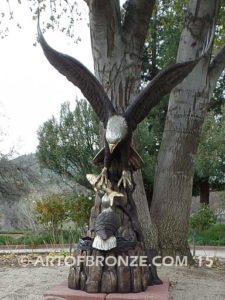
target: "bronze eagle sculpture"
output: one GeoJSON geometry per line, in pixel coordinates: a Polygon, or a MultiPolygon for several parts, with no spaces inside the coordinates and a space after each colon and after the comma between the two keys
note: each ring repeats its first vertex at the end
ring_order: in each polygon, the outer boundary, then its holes
{"type": "Polygon", "coordinates": [[[128,170],[136,170],[142,167],[142,161],[138,154],[131,146],[133,132],[149,113],[154,106],[159,102],[161,98],[167,94],[177,85],[182,82],[187,75],[193,70],[202,57],[206,55],[211,45],[208,38],[207,44],[203,53],[198,59],[181,63],[177,63],[168,67],[159,73],[139,94],[127,108],[124,113],[119,114],[115,109],[107,94],[98,80],[84,65],[74,58],[68,55],[59,52],[48,45],[41,31],[38,22],[38,39],[46,57],[51,64],[72,83],[79,88],[92,107],[102,123],[105,129],[105,147],[94,159],[95,164],[103,161],[103,168],[101,173],[98,178],[100,185],[107,184],[108,180],[108,171],[115,156],[121,167],[121,177],[118,181],[118,187],[123,183],[124,189],[127,185],[131,185],[130,177],[128,175],[128,170]]]}

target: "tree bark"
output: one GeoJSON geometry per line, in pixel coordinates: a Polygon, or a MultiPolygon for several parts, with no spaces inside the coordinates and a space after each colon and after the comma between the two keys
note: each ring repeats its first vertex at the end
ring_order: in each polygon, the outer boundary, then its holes
{"type": "MultiPolygon", "coordinates": [[[[188,254],[189,250],[187,242],[188,222],[191,199],[194,159],[198,148],[200,130],[206,113],[210,96],[215,86],[225,51],[221,51],[210,67],[208,58],[202,60],[188,78],[171,93],[168,115],[158,160],[151,213],[153,218],[153,223],[149,213],[141,172],[137,172],[134,177],[137,185],[134,195],[134,199],[142,229],[146,246],[150,248],[159,246],[164,254],[188,254]],[[159,244],[156,227],[152,224],[156,224],[159,231],[159,244]]],[[[140,84],[140,78],[143,48],[151,14],[154,6],[154,1],[144,0],[129,0],[123,24],[121,20],[119,0],[85,0],[89,7],[90,21],[90,29],[95,70],[95,74],[104,87],[117,110],[122,113],[136,95],[140,84]]],[[[190,0],[185,27],[181,37],[177,61],[186,61],[199,57],[209,28],[211,28],[217,13],[218,1],[210,1],[190,0]]],[[[137,135],[134,139],[134,143],[137,144],[137,135]]]]}
{"type": "Polygon", "coordinates": [[[200,184],[200,203],[203,204],[209,205],[209,196],[210,192],[209,189],[210,187],[208,178],[205,178],[207,179],[201,181],[200,184]]]}
{"type": "MultiPolygon", "coordinates": [[[[210,96],[214,87],[210,86],[209,69],[209,57],[203,58],[190,75],[178,86],[172,91],[170,97],[167,117],[157,164],[151,212],[153,220],[157,225],[158,230],[159,246],[163,255],[190,255],[187,239],[188,231],[188,223],[191,203],[194,167],[194,162],[196,155],[199,142],[199,137],[204,118],[206,114],[210,96]]],[[[205,0],[204,2],[199,0],[190,0],[185,22],[185,27],[181,35],[177,58],[177,62],[180,62],[194,59],[200,56],[209,29],[213,27],[217,14],[218,5],[218,1],[205,0]]]]}
{"type": "MultiPolygon", "coordinates": [[[[95,74],[107,92],[114,106],[118,112],[123,112],[136,95],[140,83],[140,79],[143,49],[154,1],[144,0],[129,0],[123,25],[121,20],[119,0],[88,0],[87,3],[89,7],[90,21],[90,29],[95,71],[95,74]]],[[[139,170],[133,177],[136,188],[134,193],[126,191],[124,201],[120,199],[111,212],[104,210],[103,202],[96,196],[95,206],[92,209],[88,236],[95,235],[95,238],[93,242],[94,248],[102,249],[100,244],[97,245],[99,231],[98,230],[108,224],[112,230],[118,224],[116,231],[129,245],[129,241],[135,242],[135,248],[129,249],[122,247],[120,255],[136,256],[147,255],[150,257],[154,251],[149,251],[145,248],[151,248],[155,245],[157,240],[154,228],[151,225],[151,220],[144,188],[141,172],[139,170]],[[103,224],[105,217],[111,218],[111,224],[109,219],[106,224],[103,224]],[[143,235],[144,237],[145,247],[143,245],[143,235]],[[140,219],[140,225],[137,219],[140,219]]],[[[150,282],[150,276],[153,280],[152,283],[160,283],[156,271],[154,267],[144,269],[139,267],[135,268],[115,267],[110,267],[106,265],[103,267],[86,268],[83,264],[81,267],[75,264],[70,271],[68,284],[70,288],[86,290],[89,293],[103,292],[107,293],[118,292],[139,292],[145,290],[150,282]],[[76,282],[76,277],[81,280],[76,282]]],[[[106,256],[111,255],[117,257],[118,243],[117,247],[107,248],[111,250],[102,254],[106,256]]],[[[100,253],[97,249],[90,250],[86,249],[84,253],[91,253],[92,257],[96,258],[100,253]]],[[[110,179],[112,186],[112,190],[118,189],[116,180],[110,179]]],[[[118,172],[118,164],[112,164],[109,173],[113,168],[114,174],[118,172]]],[[[75,250],[75,254],[79,255],[79,247],[75,250]]],[[[133,141],[137,144],[137,133],[133,141]]]]}
{"type": "MultiPolygon", "coordinates": [[[[144,42],[146,37],[150,19],[154,5],[154,1],[144,0],[129,0],[123,24],[121,20],[119,0],[90,0],[85,2],[87,2],[89,7],[90,27],[92,50],[94,61],[95,74],[104,87],[118,112],[123,112],[136,95],[140,84],[140,80],[144,42]]],[[[157,246],[157,236],[156,229],[153,225],[151,220],[141,172],[135,172],[134,179],[136,183],[136,189],[133,196],[137,208],[138,216],[142,229],[146,247],[150,248],[157,246]]],[[[137,144],[137,133],[134,139],[134,143],[137,144]]]]}

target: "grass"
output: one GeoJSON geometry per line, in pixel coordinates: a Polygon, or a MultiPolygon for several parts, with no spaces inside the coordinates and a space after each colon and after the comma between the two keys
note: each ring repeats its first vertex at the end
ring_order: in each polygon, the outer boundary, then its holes
{"type": "MultiPolygon", "coordinates": [[[[196,245],[200,245],[217,246],[225,246],[225,224],[214,224],[208,229],[201,232],[196,235],[196,245]]],[[[190,240],[188,241],[192,242],[192,237],[190,234],[190,240]]]]}
{"type": "Polygon", "coordinates": [[[8,235],[4,234],[5,235],[1,235],[0,238],[0,245],[5,245],[14,244],[15,240],[16,239],[8,235]]]}
{"type": "Polygon", "coordinates": [[[5,235],[0,235],[0,245],[24,245],[33,246],[51,244],[49,245],[57,244],[61,244],[76,243],[79,239],[81,234],[77,231],[62,231],[58,234],[54,236],[52,232],[44,231],[45,232],[37,233],[27,233],[20,237],[18,238],[12,236],[14,235],[10,235],[4,234],[5,235]]]}

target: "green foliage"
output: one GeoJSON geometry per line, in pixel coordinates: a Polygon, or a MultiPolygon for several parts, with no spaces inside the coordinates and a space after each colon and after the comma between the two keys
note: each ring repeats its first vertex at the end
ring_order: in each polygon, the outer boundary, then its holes
{"type": "Polygon", "coordinates": [[[184,21],[184,15],[185,9],[187,5],[188,0],[179,0],[167,1],[158,0],[156,2],[152,17],[148,34],[145,45],[145,53],[143,61],[143,80],[147,81],[153,78],[157,74],[159,70],[175,62],[180,36],[183,27],[184,21]]]}
{"type": "MultiPolygon", "coordinates": [[[[196,244],[198,245],[202,245],[221,246],[225,246],[225,224],[213,224],[213,225],[209,227],[209,228],[198,233],[198,234],[196,237],[196,244]]],[[[190,235],[190,242],[192,241],[192,237],[190,235]]]]}
{"type": "Polygon", "coordinates": [[[42,232],[37,234],[28,234],[21,238],[16,240],[16,244],[27,245],[39,245],[48,244],[50,245],[55,244],[59,244],[76,243],[79,239],[81,234],[80,230],[73,231],[69,231],[62,230],[60,233],[56,235],[51,232],[47,231],[42,232]]]}
{"type": "Polygon", "coordinates": [[[225,26],[224,28],[225,20],[225,4],[224,0],[222,1],[220,1],[220,7],[219,14],[217,22],[216,32],[215,37],[213,51],[213,55],[215,55],[219,50],[220,49],[224,46],[225,42],[225,26]]]}
{"type": "Polygon", "coordinates": [[[82,196],[72,196],[66,197],[66,206],[68,213],[69,218],[79,226],[79,227],[85,225],[83,224],[87,224],[89,220],[90,214],[91,209],[94,204],[94,196],[90,196],[86,197],[81,195],[82,196]]]}
{"type": "Polygon", "coordinates": [[[225,167],[225,145],[224,141],[225,131],[225,104],[221,108],[221,114],[218,114],[214,111],[210,111],[207,116],[202,129],[198,151],[195,169],[197,178],[208,178],[212,185],[213,184],[219,183],[223,186],[224,181],[225,167]]]}
{"type": "MultiPolygon", "coordinates": [[[[176,61],[176,57],[180,36],[183,26],[185,14],[185,10],[188,2],[187,0],[180,1],[176,0],[170,1],[157,0],[156,3],[148,34],[145,45],[145,53],[143,61],[143,68],[142,77],[144,85],[156,75],[162,69],[176,61]]],[[[210,183],[218,186],[218,182],[222,183],[225,171],[224,166],[225,166],[223,158],[225,151],[223,151],[224,143],[221,139],[225,132],[221,120],[221,115],[224,119],[221,107],[224,102],[224,93],[225,83],[223,74],[218,83],[211,102],[210,109],[211,112],[204,126],[199,148],[195,175],[195,193],[199,193],[199,183],[202,179],[210,177],[210,183]],[[216,117],[220,113],[220,120],[216,117]]],[[[144,122],[139,127],[142,156],[145,162],[144,177],[145,186],[151,189],[154,179],[155,167],[164,127],[166,117],[168,101],[168,97],[165,97],[164,103],[159,103],[144,122]]],[[[216,34],[213,54],[216,54],[223,45],[225,40],[224,21],[224,4],[221,2],[221,7],[216,34]]]]}
{"type": "Polygon", "coordinates": [[[39,222],[45,226],[47,228],[51,228],[54,232],[60,227],[58,226],[62,227],[63,221],[65,221],[67,217],[67,213],[64,198],[58,195],[53,195],[38,201],[37,202],[35,210],[38,214],[38,218],[39,222]]]}
{"type": "Polygon", "coordinates": [[[45,231],[37,233],[38,232],[28,233],[27,233],[23,236],[19,238],[16,238],[13,236],[8,235],[0,236],[0,245],[24,245],[31,246],[44,245],[48,244],[50,245],[57,244],[61,244],[76,243],[79,239],[81,235],[81,230],[79,229],[75,229],[77,230],[70,230],[72,231],[65,230],[61,231],[58,235],[53,234],[51,231],[45,231]]]}
{"type": "Polygon", "coordinates": [[[212,210],[210,209],[208,205],[203,204],[198,210],[197,212],[193,214],[190,218],[190,228],[196,232],[198,233],[208,229],[210,228],[210,226],[216,223],[216,218],[212,210]]]}
{"type": "MultiPolygon", "coordinates": [[[[176,0],[170,1],[164,1],[158,0],[156,3],[147,38],[145,44],[145,51],[143,61],[143,70],[142,75],[143,85],[153,78],[162,69],[176,61],[176,55],[180,37],[184,21],[184,9],[187,3],[187,0],[180,1],[176,0]]],[[[153,186],[156,162],[162,138],[167,111],[169,96],[166,96],[150,113],[148,117],[139,125],[140,145],[140,149],[141,155],[145,162],[143,173],[145,187],[147,191],[153,191],[153,186]]]]}
{"type": "Polygon", "coordinates": [[[89,186],[86,179],[86,174],[97,172],[92,163],[92,159],[94,155],[99,149],[99,124],[96,116],[90,106],[85,100],[77,101],[74,111],[71,110],[69,103],[62,103],[59,120],[53,117],[49,120],[40,128],[38,133],[39,143],[37,155],[39,161],[42,167],[51,170],[60,175],[68,177],[85,186],[89,186]]]}
{"type": "Polygon", "coordinates": [[[65,196],[65,197],[58,195],[53,195],[48,197],[37,202],[35,210],[38,214],[38,221],[42,224],[47,228],[53,229],[54,234],[58,229],[62,229],[64,221],[71,221],[75,222],[78,227],[82,227],[83,225],[88,223],[90,215],[90,210],[94,203],[94,196],[85,196],[79,195],[65,196]]]}
{"type": "Polygon", "coordinates": [[[210,105],[209,110],[211,111],[213,110],[216,115],[218,114],[219,116],[222,112],[222,108],[225,103],[225,72],[223,72],[217,83],[215,90],[214,89],[214,94],[210,101],[210,105]]]}
{"type": "Polygon", "coordinates": [[[151,112],[147,118],[140,124],[138,128],[140,139],[140,153],[145,162],[143,173],[144,181],[146,186],[152,186],[154,181],[155,167],[160,146],[163,132],[165,119],[167,110],[168,98],[166,98],[158,104],[151,112]]]}
{"type": "Polygon", "coordinates": [[[15,239],[12,237],[8,235],[0,235],[0,245],[10,245],[14,244],[15,239]]]}

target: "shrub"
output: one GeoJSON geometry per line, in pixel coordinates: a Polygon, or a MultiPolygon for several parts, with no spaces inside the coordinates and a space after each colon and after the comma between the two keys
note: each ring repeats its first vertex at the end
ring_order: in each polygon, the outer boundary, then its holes
{"type": "Polygon", "coordinates": [[[44,225],[44,226],[53,230],[53,233],[56,233],[57,229],[62,228],[63,221],[65,221],[67,217],[67,213],[65,203],[65,201],[63,197],[59,195],[52,195],[37,202],[37,204],[35,210],[38,214],[38,219],[40,223],[44,225]]]}
{"type": "Polygon", "coordinates": [[[53,234],[52,232],[46,231],[34,234],[28,234],[25,236],[17,240],[17,243],[23,245],[28,245],[32,246],[47,244],[51,244],[49,245],[56,244],[60,244],[75,243],[79,240],[80,234],[79,236],[79,231],[65,231],[61,230],[59,234],[53,234]]]}
{"type": "Polygon", "coordinates": [[[41,224],[43,224],[46,229],[52,229],[53,234],[57,234],[60,228],[62,231],[64,221],[71,221],[75,222],[78,227],[82,227],[88,223],[90,214],[91,207],[93,206],[94,200],[94,196],[88,196],[76,195],[68,196],[64,197],[59,195],[53,195],[37,202],[35,210],[38,215],[38,219],[41,224]]]}
{"type": "Polygon", "coordinates": [[[225,244],[225,224],[213,224],[211,227],[199,233],[198,234],[196,237],[196,244],[201,245],[221,246],[224,246],[225,244]]]}
{"type": "Polygon", "coordinates": [[[66,198],[66,203],[68,214],[69,219],[76,223],[80,227],[88,223],[91,209],[94,203],[94,196],[89,196],[87,197],[79,195],[77,196],[71,196],[66,198]]]}
{"type": "Polygon", "coordinates": [[[198,233],[208,229],[212,225],[216,223],[216,217],[213,212],[209,207],[209,206],[204,204],[202,205],[201,205],[197,212],[193,214],[190,218],[190,228],[194,231],[198,233]]]}
{"type": "Polygon", "coordinates": [[[14,244],[15,240],[13,237],[6,235],[1,235],[0,238],[0,245],[10,245],[14,244]]]}
{"type": "Polygon", "coordinates": [[[56,244],[61,244],[76,243],[79,239],[81,234],[81,230],[72,230],[68,231],[62,231],[58,234],[53,234],[52,232],[46,231],[41,232],[37,233],[38,232],[32,233],[32,232],[25,234],[25,235],[18,238],[8,235],[1,235],[0,238],[0,245],[24,245],[33,246],[49,244],[51,245],[56,244]]]}

